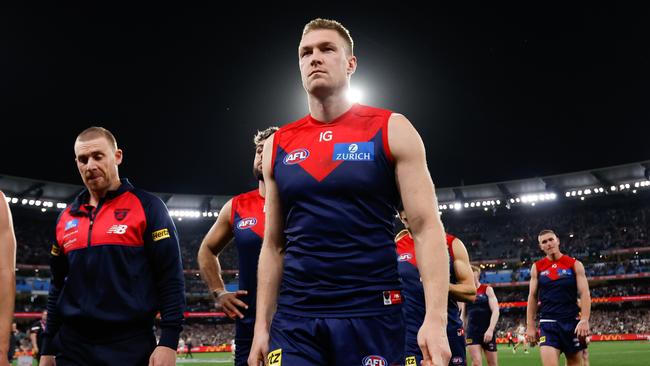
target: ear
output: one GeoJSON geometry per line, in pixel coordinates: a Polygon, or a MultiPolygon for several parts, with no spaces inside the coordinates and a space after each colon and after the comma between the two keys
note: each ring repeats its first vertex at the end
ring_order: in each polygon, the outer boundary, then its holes
{"type": "Polygon", "coordinates": [[[115,152],[115,161],[118,166],[121,164],[123,157],[123,152],[121,149],[117,149],[115,152]]]}
{"type": "Polygon", "coordinates": [[[347,75],[350,76],[356,71],[357,65],[357,58],[354,56],[349,56],[347,62],[347,75]]]}

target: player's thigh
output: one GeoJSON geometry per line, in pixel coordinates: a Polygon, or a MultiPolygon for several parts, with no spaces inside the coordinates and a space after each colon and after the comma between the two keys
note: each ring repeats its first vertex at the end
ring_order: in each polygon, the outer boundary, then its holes
{"type": "Polygon", "coordinates": [[[540,354],[543,366],[558,366],[559,362],[560,350],[554,347],[550,346],[540,346],[540,354]]]}

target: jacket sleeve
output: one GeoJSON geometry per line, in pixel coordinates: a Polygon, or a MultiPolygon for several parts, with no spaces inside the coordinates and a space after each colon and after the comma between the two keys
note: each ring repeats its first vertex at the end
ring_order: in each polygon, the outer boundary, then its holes
{"type": "Polygon", "coordinates": [[[144,241],[150,256],[158,300],[157,306],[161,316],[160,328],[161,334],[159,345],[168,347],[176,350],[180,333],[182,328],[185,306],[185,289],[178,235],[174,224],[168,212],[166,205],[157,197],[151,196],[146,207],[147,226],[144,241]]]}
{"type": "MultiPolygon", "coordinates": [[[[52,345],[52,340],[60,328],[62,321],[57,305],[60,295],[63,289],[66,277],[68,273],[68,263],[67,258],[61,249],[57,241],[52,246],[50,252],[50,259],[51,279],[49,292],[47,302],[47,310],[48,312],[45,329],[42,335],[43,337],[42,349],[39,351],[43,355],[56,355],[56,350],[52,345]]],[[[58,219],[57,224],[58,227],[58,219]]]]}

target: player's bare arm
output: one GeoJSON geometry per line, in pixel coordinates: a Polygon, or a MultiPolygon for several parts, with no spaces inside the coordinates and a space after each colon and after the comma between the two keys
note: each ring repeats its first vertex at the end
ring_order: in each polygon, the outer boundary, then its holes
{"type": "Polygon", "coordinates": [[[268,348],[270,323],[276,308],[279,288],[282,275],[284,252],[284,244],[282,215],[277,186],[272,173],[272,154],[274,134],[265,141],[263,156],[263,171],[266,188],[266,211],[265,220],[266,224],[263,243],[261,248],[258,269],[258,284],[256,318],[254,337],[248,361],[249,366],[259,366],[260,362],[267,363],[266,356],[268,348]]]}
{"type": "Polygon", "coordinates": [[[576,275],[576,279],[578,294],[580,301],[580,320],[576,327],[575,332],[579,337],[587,337],[590,333],[590,322],[591,300],[588,282],[585,271],[584,266],[580,261],[576,261],[574,266],[576,275]]]}
{"type": "Polygon", "coordinates": [[[484,335],[484,342],[490,342],[494,335],[494,331],[500,315],[498,300],[492,287],[491,286],[486,288],[486,294],[488,298],[488,302],[491,312],[490,323],[487,330],[484,335]]]}
{"type": "Polygon", "coordinates": [[[415,244],[416,256],[418,260],[418,269],[423,282],[426,306],[426,315],[422,326],[418,334],[418,342],[423,352],[423,364],[446,365],[451,355],[446,334],[447,302],[447,294],[449,287],[449,261],[443,227],[437,209],[438,205],[433,183],[428,170],[424,145],[416,130],[404,116],[393,113],[388,124],[388,136],[389,146],[395,161],[395,172],[397,183],[415,244]]]}
{"type": "Polygon", "coordinates": [[[231,241],[233,237],[230,220],[232,207],[232,200],[228,200],[222,208],[216,221],[204,238],[199,249],[197,257],[201,275],[215,299],[215,304],[218,310],[222,310],[231,318],[238,317],[243,319],[244,316],[240,309],[247,309],[249,306],[238,298],[247,294],[246,290],[240,290],[236,292],[230,292],[226,291],[223,279],[221,275],[221,268],[219,258],[220,253],[224,250],[231,241]]]}
{"type": "Polygon", "coordinates": [[[535,318],[538,308],[538,282],[536,266],[533,264],[531,268],[531,276],[529,284],[529,292],[526,311],[527,315],[527,324],[526,339],[531,343],[535,343],[537,334],[535,323],[535,318]]]}
{"type": "Polygon", "coordinates": [[[474,277],[472,272],[468,253],[464,244],[460,239],[456,238],[452,243],[452,245],[454,256],[454,271],[457,279],[457,283],[453,284],[450,283],[449,293],[451,297],[458,301],[465,302],[473,302],[476,297],[476,287],[474,283],[474,277]]]}

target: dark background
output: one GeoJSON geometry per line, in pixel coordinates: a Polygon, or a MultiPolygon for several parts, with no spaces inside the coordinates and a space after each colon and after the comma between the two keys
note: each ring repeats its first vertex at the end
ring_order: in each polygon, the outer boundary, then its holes
{"type": "Polygon", "coordinates": [[[526,7],[465,6],[461,9],[428,9],[402,3],[394,7],[333,5],[310,9],[259,8],[249,3],[229,12],[221,8],[98,8],[2,9],[0,18],[0,174],[79,184],[72,147],[77,133],[91,125],[101,125],[113,131],[126,155],[119,172],[141,187],[152,191],[205,194],[236,194],[255,185],[251,172],[253,153],[252,137],[256,130],[297,120],[308,112],[298,70],[297,48],[303,25],[316,16],[340,20],[351,31],[359,64],[351,85],[364,91],[362,103],[392,109],[409,117],[425,141],[431,175],[439,188],[565,173],[650,159],[648,140],[650,130],[649,11],[642,9],[573,5],[526,7]]]}

